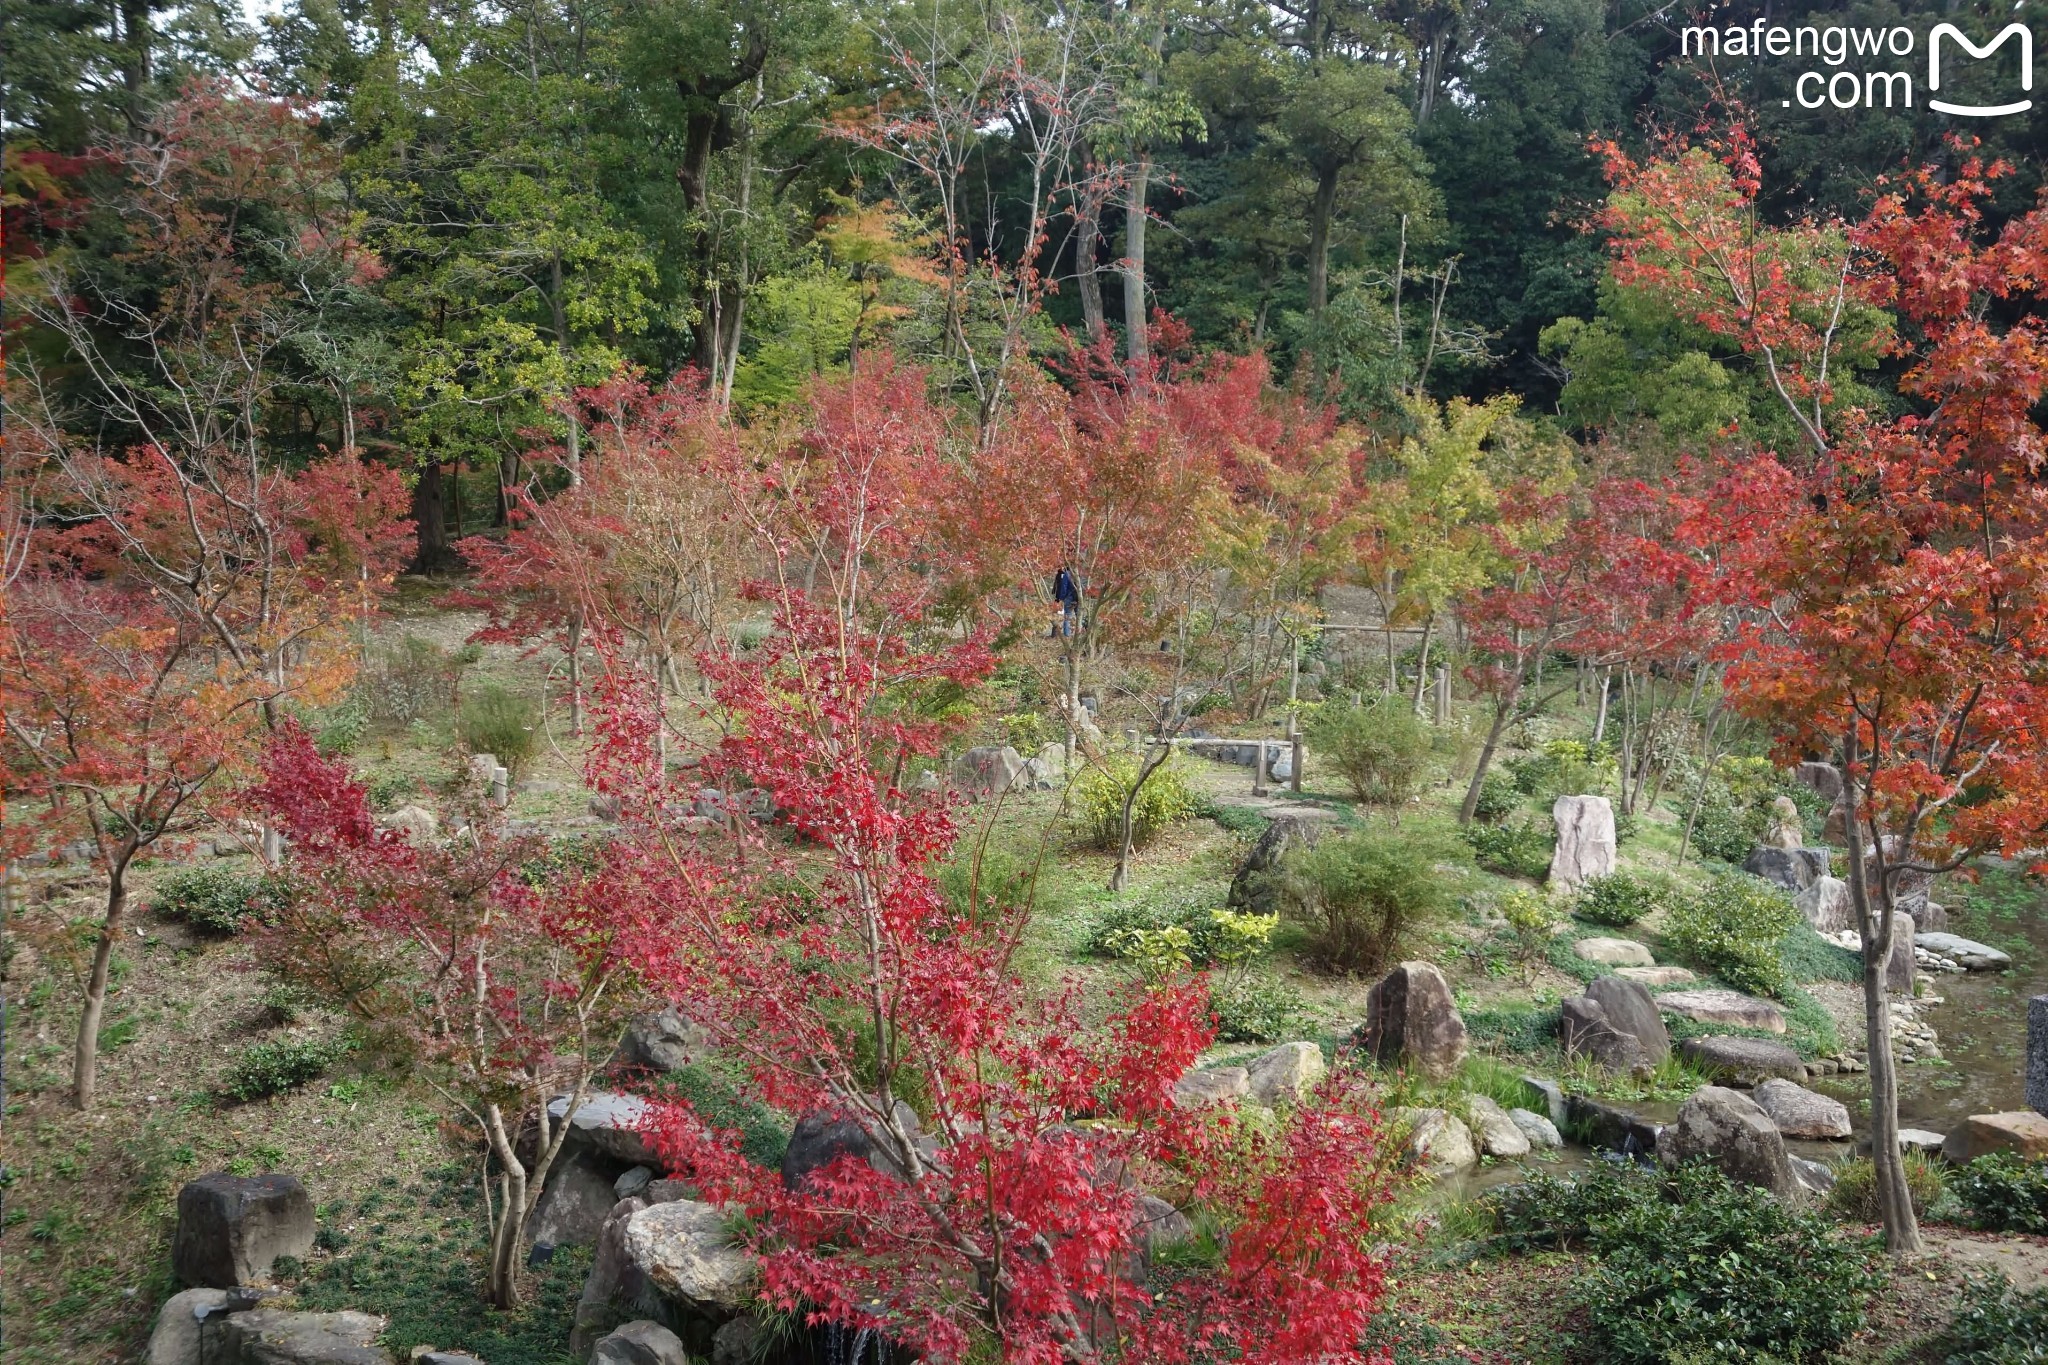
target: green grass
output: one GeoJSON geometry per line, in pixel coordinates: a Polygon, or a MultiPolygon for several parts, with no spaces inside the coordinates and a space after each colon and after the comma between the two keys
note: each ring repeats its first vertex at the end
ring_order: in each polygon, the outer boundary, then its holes
{"type": "Polygon", "coordinates": [[[1781,954],[1788,978],[1795,982],[1826,981],[1861,984],[1863,963],[1860,954],[1828,941],[1804,921],[1794,926],[1781,944],[1781,954]]]}
{"type": "Polygon", "coordinates": [[[331,1260],[312,1266],[295,1287],[300,1306],[311,1311],[359,1310],[387,1316],[391,1322],[382,1342],[401,1361],[417,1346],[466,1351],[497,1365],[575,1365],[567,1347],[573,1312],[588,1270],[589,1252],[564,1248],[536,1272],[538,1281],[524,1306],[506,1314],[490,1308],[483,1295],[485,1241],[475,1171],[459,1164],[433,1170],[388,1198],[367,1195],[358,1211],[358,1222],[385,1217],[351,1239],[337,1229],[343,1209],[322,1210],[324,1242],[339,1253],[331,1260]],[[426,1214],[414,1222],[400,1222],[399,1209],[426,1214]]]}
{"type": "Polygon", "coordinates": [[[1554,1005],[1545,1006],[1532,1003],[1508,1004],[1475,1008],[1464,1012],[1468,1034],[1473,1044],[1491,1052],[1525,1055],[1555,1052],[1561,1011],[1554,1005]]]}

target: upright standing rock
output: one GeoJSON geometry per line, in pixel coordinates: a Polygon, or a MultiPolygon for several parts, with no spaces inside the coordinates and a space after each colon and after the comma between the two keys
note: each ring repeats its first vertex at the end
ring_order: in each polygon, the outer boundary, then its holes
{"type": "Polygon", "coordinates": [[[1331,818],[1318,810],[1315,814],[1288,812],[1275,817],[1268,825],[1234,874],[1227,899],[1228,906],[1234,909],[1263,914],[1272,912],[1279,904],[1281,864],[1293,849],[1311,847],[1331,825],[1331,818]]]}
{"type": "Polygon", "coordinates": [[[313,1203],[301,1183],[289,1174],[242,1178],[218,1171],[185,1184],[178,1196],[178,1219],[172,1253],[174,1275],[185,1285],[224,1288],[257,1282],[280,1256],[302,1257],[311,1249],[316,1230],[313,1203]]]}
{"type": "Polygon", "coordinates": [[[1800,892],[1828,873],[1830,865],[1827,850],[1820,848],[1788,848],[1760,845],[1753,848],[1742,864],[1742,870],[1791,892],[1800,892]]]}
{"type": "Polygon", "coordinates": [[[2028,1106],[2039,1114],[2048,1115],[2048,994],[2030,998],[2028,1005],[2028,1038],[2025,1077],[2025,1096],[2028,1106]]]}
{"type": "Polygon", "coordinates": [[[1840,879],[1824,875],[1816,878],[1795,896],[1795,904],[1809,925],[1818,932],[1835,933],[1855,927],[1855,914],[1850,886],[1840,879]]]}
{"type": "Polygon", "coordinates": [[[1557,797],[1552,810],[1557,836],[1549,876],[1551,884],[1572,887],[1613,873],[1617,850],[1616,826],[1611,805],[1606,797],[1593,795],[1568,795],[1557,797]]]}
{"type": "Polygon", "coordinates": [[[1914,987],[1916,960],[1914,952],[1915,926],[1911,916],[1895,910],[1892,914],[1891,950],[1885,966],[1885,986],[1887,991],[1911,995],[1914,987]]]}
{"type": "Polygon", "coordinates": [[[1437,968],[1427,962],[1411,961],[1399,965],[1371,989],[1367,1000],[1367,1019],[1356,1034],[1359,1045],[1382,1065],[1410,1065],[1439,1080],[1457,1070],[1468,1050],[1468,1033],[1444,977],[1437,968]]]}
{"type": "Polygon", "coordinates": [[[1645,1059],[1653,1066],[1664,1062],[1671,1053],[1670,1036],[1655,1002],[1644,985],[1610,974],[1587,984],[1584,994],[1602,1006],[1608,1023],[1615,1029],[1633,1036],[1640,1046],[1645,1059]]]}
{"type": "Polygon", "coordinates": [[[954,786],[968,796],[977,798],[1001,794],[1020,784],[1024,771],[1024,759],[1015,749],[1008,746],[981,746],[967,750],[953,763],[952,778],[954,786]]]}

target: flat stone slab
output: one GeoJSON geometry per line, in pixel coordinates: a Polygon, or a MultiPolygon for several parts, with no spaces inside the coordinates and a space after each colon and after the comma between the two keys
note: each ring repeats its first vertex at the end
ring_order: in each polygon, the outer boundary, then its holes
{"type": "Polygon", "coordinates": [[[1700,1023],[1730,1025],[1778,1034],[1786,1031],[1785,1019],[1779,1007],[1771,1002],[1730,990],[1704,989],[1664,993],[1655,998],[1660,1009],[1700,1023]]]}
{"type": "Polygon", "coordinates": [[[1655,988],[1690,984],[1698,979],[1696,974],[1690,970],[1682,967],[1669,965],[1648,966],[1625,966],[1616,968],[1613,974],[1624,979],[1634,981],[1648,988],[1655,988]]]}
{"type": "Polygon", "coordinates": [[[1960,1164],[1994,1152],[2012,1152],[2029,1159],[2048,1156],[2048,1118],[2028,1110],[1971,1116],[1944,1140],[1943,1155],[1951,1162],[1960,1164]]]}
{"type": "MultiPolygon", "coordinates": [[[[648,1114],[647,1101],[624,1092],[593,1091],[576,1110],[571,1120],[572,1137],[605,1154],[631,1164],[661,1165],[640,1129],[648,1114]]],[[[550,1117],[558,1122],[567,1111],[569,1096],[558,1096],[547,1106],[550,1117]]]]}
{"type": "Polygon", "coordinates": [[[1679,1045],[1679,1054],[1721,1080],[1737,1084],[1754,1085],[1774,1077],[1803,1083],[1806,1078],[1805,1064],[1790,1047],[1766,1039],[1730,1036],[1709,1036],[1687,1040],[1679,1045]]]}
{"type": "Polygon", "coordinates": [[[1915,946],[1955,961],[1967,971],[2001,971],[2010,967],[2012,960],[2009,955],[1995,948],[1957,935],[1941,932],[1915,933],[1913,942],[1915,946]]]}
{"type": "Polygon", "coordinates": [[[1933,1131],[1911,1128],[1900,1129],[1898,1136],[1901,1149],[1928,1152],[1939,1151],[1947,1140],[1944,1135],[1933,1131]]]}
{"type": "Polygon", "coordinates": [[[1646,946],[1635,941],[1610,937],[1591,937],[1574,942],[1574,951],[1581,959],[1603,965],[1619,967],[1651,967],[1655,965],[1654,956],[1646,946]]]}
{"type": "Polygon", "coordinates": [[[1814,1139],[1847,1139],[1853,1134],[1849,1113],[1841,1102],[1807,1089],[1793,1081],[1773,1077],[1756,1086],[1753,1097],[1783,1136],[1814,1139]]]}

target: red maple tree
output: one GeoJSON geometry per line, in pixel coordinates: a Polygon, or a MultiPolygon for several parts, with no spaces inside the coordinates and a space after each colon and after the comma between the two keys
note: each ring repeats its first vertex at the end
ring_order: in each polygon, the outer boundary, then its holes
{"type": "Polygon", "coordinates": [[[1981,214],[1990,181],[2004,172],[1960,148],[1953,174],[1913,173],[1888,182],[1863,223],[1812,228],[1847,245],[1832,280],[1691,246],[1672,256],[1673,225],[1697,221],[1705,195],[1733,222],[1753,218],[1758,184],[1746,160],[1721,169],[1697,152],[1643,167],[1617,161],[1620,190],[1607,215],[1623,262],[1657,256],[1659,277],[1697,303],[1700,317],[1763,358],[1811,445],[1791,461],[1766,453],[1730,460],[1720,484],[1692,504],[1686,534],[1719,561],[1718,592],[1741,613],[1726,683],[1737,706],[1773,726],[1786,761],[1824,754],[1840,762],[1848,795],[1848,881],[1862,936],[1874,1151],[1886,1242],[1897,1253],[1921,1246],[1897,1145],[1897,1090],[1884,977],[1908,883],[1961,866],[1985,849],[2020,854],[2048,824],[2048,495],[2040,484],[2045,444],[2035,413],[2048,383],[2048,340],[2038,304],[2048,286],[2048,207],[2014,217],[1992,233],[1981,214]],[[1830,408],[1825,378],[1826,334],[1813,323],[1838,314],[1842,292],[1895,318],[1904,415],[1830,408]],[[1769,285],[1745,295],[1726,288],[1737,272],[1769,285]]]}

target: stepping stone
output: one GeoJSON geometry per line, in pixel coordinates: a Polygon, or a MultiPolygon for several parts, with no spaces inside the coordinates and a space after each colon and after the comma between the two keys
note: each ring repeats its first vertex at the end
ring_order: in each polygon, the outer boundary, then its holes
{"type": "Polygon", "coordinates": [[[1755,1087],[1754,1099],[1785,1137],[1819,1139],[1845,1139],[1853,1135],[1850,1117],[1844,1104],[1785,1079],[1772,1078],[1755,1087]]]}
{"type": "Polygon", "coordinates": [[[1531,1148],[1554,1149],[1562,1147],[1563,1139],[1556,1126],[1549,1118],[1523,1108],[1512,1108],[1507,1111],[1508,1118],[1525,1136],[1531,1148]]]}
{"type": "Polygon", "coordinates": [[[1470,1170],[1478,1164],[1479,1154],[1470,1130],[1463,1121],[1442,1109],[1395,1108],[1390,1115],[1396,1126],[1409,1125],[1409,1134],[1406,1151],[1411,1162],[1424,1173],[1433,1177],[1447,1176],[1470,1170]]]}
{"type": "Polygon", "coordinates": [[[1740,1085],[1753,1085],[1775,1076],[1800,1083],[1806,1079],[1805,1067],[1797,1053],[1785,1045],[1764,1039],[1729,1036],[1710,1036],[1685,1040],[1679,1048],[1680,1055],[1706,1070],[1718,1080],[1740,1085]]]}
{"type": "Polygon", "coordinates": [[[1783,1035],[1786,1029],[1783,1013],[1776,1004],[1731,990],[1704,989],[1664,993],[1655,998],[1660,1009],[1700,1023],[1730,1025],[1783,1035]]]}
{"type": "Polygon", "coordinates": [[[1949,1162],[1961,1164],[1990,1153],[2011,1152],[2030,1159],[2048,1156],[2048,1118],[2029,1110],[1971,1116],[1944,1141],[1943,1152],[1949,1162]]]}
{"type": "Polygon", "coordinates": [[[1913,1128],[1905,1128],[1898,1131],[1899,1144],[1902,1150],[1915,1150],[1925,1152],[1940,1151],[1946,1140],[1944,1135],[1932,1131],[1913,1128]]]}
{"type": "Polygon", "coordinates": [[[1608,937],[1593,937],[1579,940],[1574,945],[1574,951],[1581,959],[1598,964],[1617,967],[1651,967],[1655,965],[1654,956],[1646,946],[1630,940],[1608,937]]]}
{"type": "Polygon", "coordinates": [[[1470,1119],[1470,1129],[1485,1154],[1499,1157],[1526,1156],[1531,1149],[1531,1141],[1511,1116],[1489,1097],[1475,1094],[1467,1096],[1467,1108],[1470,1119]]]}
{"type": "Polygon", "coordinates": [[[2012,960],[2008,954],[1987,945],[1949,933],[1915,933],[1913,941],[1915,946],[1953,960],[1967,971],[2001,971],[2010,967],[2012,960]]]}
{"type": "Polygon", "coordinates": [[[1679,966],[1659,965],[1650,967],[1630,966],[1619,967],[1614,970],[1613,975],[1636,982],[1648,988],[1684,985],[1697,981],[1696,973],[1679,966]]]}

